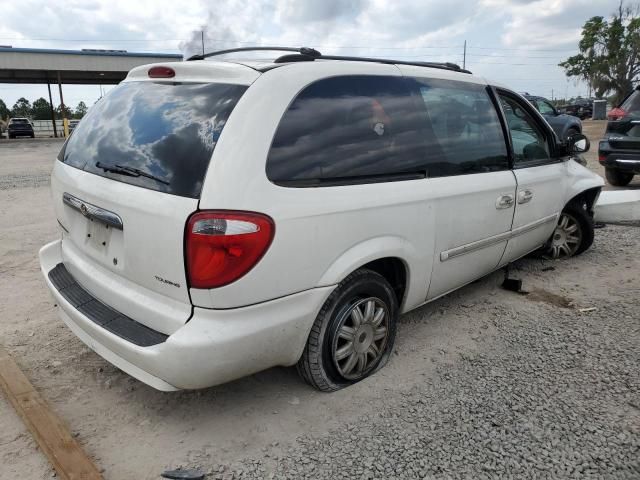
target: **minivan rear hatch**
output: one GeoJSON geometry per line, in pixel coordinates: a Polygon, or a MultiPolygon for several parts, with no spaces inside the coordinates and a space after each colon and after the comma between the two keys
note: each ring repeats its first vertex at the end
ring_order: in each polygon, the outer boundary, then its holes
{"type": "Polygon", "coordinates": [[[52,176],[52,193],[57,217],[63,231],[62,256],[64,266],[80,285],[96,298],[126,316],[164,334],[171,334],[190,317],[191,307],[184,263],[184,228],[189,215],[197,210],[200,193],[213,151],[227,119],[247,87],[237,83],[168,81],[124,81],[96,103],[75,130],[61,151],[52,176]]]}

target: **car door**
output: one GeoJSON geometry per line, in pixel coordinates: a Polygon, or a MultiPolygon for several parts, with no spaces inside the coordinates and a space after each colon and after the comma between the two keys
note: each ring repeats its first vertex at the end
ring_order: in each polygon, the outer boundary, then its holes
{"type": "Polygon", "coordinates": [[[563,159],[556,155],[555,140],[554,136],[530,104],[515,93],[500,89],[497,93],[508,132],[513,164],[513,171],[517,184],[516,203],[511,235],[501,263],[503,265],[528,253],[543,245],[553,233],[559,214],[563,209],[564,193],[567,175],[567,166],[563,159]]]}
{"type": "Polygon", "coordinates": [[[497,112],[486,85],[477,83],[418,77],[425,70],[414,67],[402,67],[404,74],[412,76],[419,103],[427,125],[425,136],[428,158],[425,187],[425,194],[431,198],[430,206],[433,214],[434,256],[431,279],[426,299],[438,297],[494,270],[502,257],[510,233],[515,201],[515,179],[509,168],[508,152],[497,112]]]}

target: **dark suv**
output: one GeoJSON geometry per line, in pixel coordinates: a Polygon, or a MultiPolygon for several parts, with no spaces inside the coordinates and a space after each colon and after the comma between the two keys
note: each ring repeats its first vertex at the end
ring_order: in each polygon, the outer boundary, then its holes
{"type": "Polygon", "coordinates": [[[19,136],[29,136],[33,139],[35,137],[34,128],[30,121],[26,118],[10,118],[7,129],[9,138],[15,138],[19,136]]]}
{"type": "Polygon", "coordinates": [[[578,133],[582,133],[582,124],[579,118],[569,115],[559,113],[556,108],[552,105],[550,101],[543,97],[524,94],[523,95],[544,117],[561,141],[565,141],[571,136],[578,133]]]}
{"type": "Polygon", "coordinates": [[[626,186],[633,178],[635,174],[640,174],[640,84],[626,97],[620,105],[609,112],[606,132],[604,137],[599,144],[599,161],[605,168],[606,178],[611,185],[618,186],[626,186]]]}

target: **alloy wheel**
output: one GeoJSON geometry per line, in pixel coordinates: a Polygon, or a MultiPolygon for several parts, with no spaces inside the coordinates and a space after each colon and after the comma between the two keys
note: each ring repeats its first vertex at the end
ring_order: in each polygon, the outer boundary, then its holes
{"type": "Polygon", "coordinates": [[[338,371],[345,379],[356,380],[366,376],[377,364],[384,353],[389,334],[389,326],[390,316],[387,306],[379,298],[370,297],[358,301],[349,307],[342,315],[339,321],[331,352],[334,364],[338,371]]]}
{"type": "Polygon", "coordinates": [[[549,256],[554,259],[566,257],[570,257],[575,254],[582,242],[582,230],[580,224],[576,218],[564,211],[560,216],[558,223],[552,237],[549,252],[549,256]]]}

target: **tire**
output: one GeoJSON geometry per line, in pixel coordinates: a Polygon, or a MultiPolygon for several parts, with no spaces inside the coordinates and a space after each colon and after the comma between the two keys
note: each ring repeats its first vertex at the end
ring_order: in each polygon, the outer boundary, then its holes
{"type": "Polygon", "coordinates": [[[387,362],[395,340],[398,303],[396,296],[389,282],[382,275],[367,269],[360,269],[351,274],[340,283],[327,299],[315,320],[302,355],[297,364],[298,373],[309,384],[320,391],[329,392],[341,389],[366,378],[384,366],[387,362]],[[355,310],[360,312],[360,326],[356,327],[358,315],[355,310]]]}
{"type": "Polygon", "coordinates": [[[35,138],[35,134],[31,134],[30,136],[31,138],[35,138]]]}
{"type": "Polygon", "coordinates": [[[14,139],[17,138],[13,135],[8,135],[8,138],[10,139],[14,139]]]}
{"type": "Polygon", "coordinates": [[[605,168],[605,175],[607,180],[611,185],[616,186],[625,186],[629,184],[633,178],[634,174],[610,168],[605,168]]]}
{"type": "Polygon", "coordinates": [[[553,259],[566,258],[578,255],[584,252],[593,244],[594,238],[594,222],[587,209],[587,206],[583,202],[573,201],[566,206],[559,217],[557,226],[552,235],[545,250],[545,256],[553,259]]]}
{"type": "Polygon", "coordinates": [[[580,133],[581,132],[577,129],[573,127],[572,127],[568,129],[565,135],[565,141],[569,139],[572,135],[580,133]]]}

